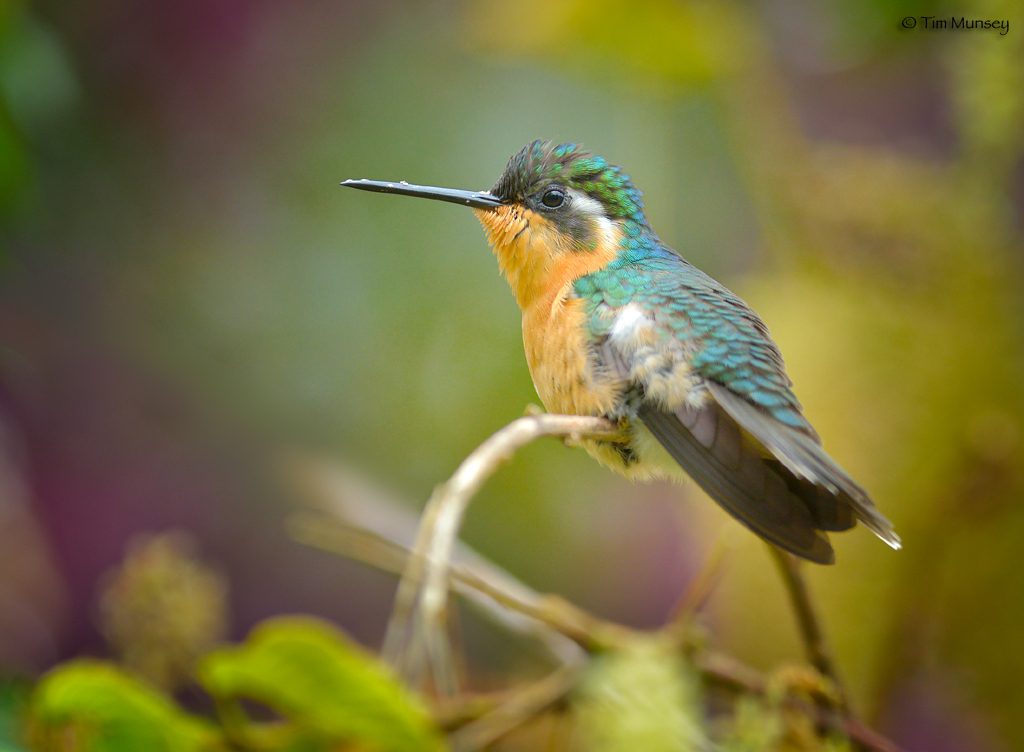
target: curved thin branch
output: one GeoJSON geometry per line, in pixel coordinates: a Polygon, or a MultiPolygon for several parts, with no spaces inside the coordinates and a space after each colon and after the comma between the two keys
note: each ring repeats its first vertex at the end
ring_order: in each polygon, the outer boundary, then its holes
{"type": "Polygon", "coordinates": [[[452,553],[466,508],[486,480],[520,448],[543,436],[560,436],[574,442],[587,438],[612,438],[619,435],[619,425],[606,419],[595,417],[540,414],[519,418],[492,435],[463,461],[449,480],[435,490],[426,506],[411,557],[399,584],[394,608],[386,632],[382,655],[413,687],[421,684],[426,670],[429,666],[438,693],[449,696],[457,691],[456,681],[449,657],[444,621],[447,604],[448,580],[452,553]]]}
{"type": "MultiPolygon", "coordinates": [[[[545,647],[555,665],[580,664],[586,656],[578,641],[553,630],[530,610],[539,610],[546,598],[462,544],[453,560],[450,572],[450,588],[495,623],[511,632],[535,638],[545,647]]],[[[300,512],[288,518],[288,531],[293,539],[306,545],[334,553],[365,564],[381,571],[401,576],[410,558],[410,550],[407,545],[373,531],[358,527],[346,520],[300,512]]]]}

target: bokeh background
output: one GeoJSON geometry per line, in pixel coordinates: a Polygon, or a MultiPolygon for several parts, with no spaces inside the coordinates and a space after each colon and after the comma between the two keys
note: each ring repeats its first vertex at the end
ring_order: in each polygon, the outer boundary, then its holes
{"type": "MultiPolygon", "coordinates": [[[[650,220],[665,241],[747,299],[765,318],[784,353],[798,394],[832,454],[866,486],[903,536],[906,549],[895,554],[862,529],[835,537],[838,565],[811,571],[811,584],[856,708],[907,750],[1024,749],[1024,578],[1022,218],[1024,210],[1024,13],[1020,2],[805,1],[465,0],[461,2],[191,0],[74,2],[0,0],[0,672],[9,684],[72,656],[109,654],[102,592],[138,536],[180,531],[189,549],[220,573],[231,636],[271,614],[305,612],[328,616],[370,647],[380,645],[395,580],[289,540],[284,523],[295,502],[271,461],[282,451],[328,457],[418,505],[476,444],[537,401],[523,357],[518,311],[471,213],[456,206],[342,191],[339,180],[363,176],[480,189],[491,186],[511,154],[534,137],[580,142],[625,168],[644,192],[650,220]],[[1009,20],[1009,33],[901,28],[903,18],[952,15],[1009,20]]],[[[633,626],[659,626],[716,544],[729,545],[728,565],[704,615],[717,645],[764,670],[802,658],[792,616],[763,545],[690,488],[629,485],[556,441],[531,445],[491,481],[469,512],[464,539],[531,585],[633,626]]],[[[465,623],[475,673],[492,684],[517,671],[518,648],[465,623]]]]}

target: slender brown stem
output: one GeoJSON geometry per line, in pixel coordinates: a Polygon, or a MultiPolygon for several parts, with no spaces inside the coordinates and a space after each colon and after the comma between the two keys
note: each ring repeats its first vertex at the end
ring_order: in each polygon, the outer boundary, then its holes
{"type": "Polygon", "coordinates": [[[801,571],[801,561],[794,556],[768,543],[769,549],[778,566],[793,608],[809,662],[825,677],[833,683],[839,696],[841,704],[840,709],[845,711],[848,707],[847,696],[840,681],[806,583],[801,571]]]}
{"type": "Polygon", "coordinates": [[[544,678],[514,693],[504,702],[487,714],[467,724],[449,737],[454,752],[474,752],[491,744],[536,716],[564,697],[574,687],[582,666],[563,666],[544,678]]]}
{"type": "Polygon", "coordinates": [[[725,569],[726,555],[729,550],[729,546],[724,537],[720,535],[703,565],[689,584],[676,605],[670,618],[671,623],[676,625],[680,630],[685,630],[692,619],[704,606],[718,584],[725,569]]]}

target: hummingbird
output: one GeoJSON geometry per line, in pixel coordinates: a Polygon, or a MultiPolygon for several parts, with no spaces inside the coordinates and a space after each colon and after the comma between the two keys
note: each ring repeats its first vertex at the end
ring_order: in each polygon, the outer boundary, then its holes
{"type": "Polygon", "coordinates": [[[370,180],[345,180],[345,187],[451,202],[471,207],[482,225],[522,313],[522,329],[527,362],[538,395],[548,412],[607,417],[617,422],[621,430],[615,438],[584,441],[584,448],[600,463],[634,481],[689,477],[728,513],[767,542],[815,563],[830,564],[836,559],[827,533],[848,530],[859,521],[894,549],[902,542],[868,495],[822,448],[820,437],[803,414],[779,350],[762,319],[743,300],[662,242],[646,219],[642,195],[622,169],[574,143],[555,144],[537,140],[514,155],[490,191],[473,191],[370,180]]]}

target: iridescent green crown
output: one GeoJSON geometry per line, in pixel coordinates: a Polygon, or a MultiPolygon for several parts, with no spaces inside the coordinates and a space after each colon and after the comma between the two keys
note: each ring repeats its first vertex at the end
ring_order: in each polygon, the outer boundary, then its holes
{"type": "Polygon", "coordinates": [[[550,142],[537,140],[527,145],[509,160],[507,167],[490,192],[508,202],[519,202],[527,196],[538,193],[551,184],[560,184],[580,191],[601,202],[610,218],[627,218],[646,225],[643,209],[642,195],[619,166],[610,164],[604,158],[595,155],[573,142],[552,146],[550,142]]]}

